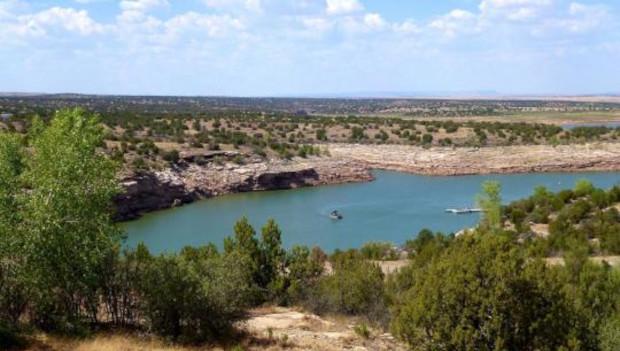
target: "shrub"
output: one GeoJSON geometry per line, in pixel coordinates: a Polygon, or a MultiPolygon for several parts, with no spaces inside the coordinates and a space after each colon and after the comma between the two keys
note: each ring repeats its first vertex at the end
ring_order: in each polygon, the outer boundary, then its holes
{"type": "Polygon", "coordinates": [[[385,298],[383,279],[383,274],[378,266],[363,259],[345,259],[340,262],[334,263],[334,271],[332,275],[321,277],[311,294],[308,306],[317,313],[342,313],[352,315],[363,315],[373,321],[382,324],[386,323],[388,319],[388,313],[385,298]]]}
{"type": "Polygon", "coordinates": [[[163,156],[162,156],[165,161],[172,163],[176,163],[178,162],[180,157],[179,155],[179,151],[174,149],[164,153],[163,156]]]}
{"type": "Polygon", "coordinates": [[[204,341],[223,336],[230,331],[233,322],[240,318],[245,308],[249,305],[251,290],[251,273],[247,268],[247,257],[234,253],[222,256],[206,251],[204,255],[165,255],[154,257],[145,272],[140,284],[140,293],[144,313],[152,330],[158,334],[182,341],[204,341]]]}
{"type": "Polygon", "coordinates": [[[561,292],[561,288],[554,281],[552,272],[541,262],[527,262],[504,237],[487,234],[460,238],[448,249],[425,267],[415,270],[404,270],[402,274],[414,275],[410,280],[413,286],[401,295],[396,304],[397,308],[392,327],[395,333],[417,350],[440,349],[481,350],[532,350],[536,349],[553,350],[569,345],[571,331],[576,322],[571,316],[571,307],[561,292]]]}

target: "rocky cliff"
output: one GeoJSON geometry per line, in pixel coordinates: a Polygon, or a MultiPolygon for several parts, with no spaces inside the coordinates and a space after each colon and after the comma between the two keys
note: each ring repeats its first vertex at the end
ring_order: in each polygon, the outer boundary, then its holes
{"type": "Polygon", "coordinates": [[[135,219],[145,213],[182,205],[204,198],[232,193],[295,188],[328,184],[368,181],[373,179],[369,169],[356,162],[323,158],[290,161],[274,160],[270,161],[254,160],[243,166],[231,163],[217,164],[210,162],[200,164],[184,162],[172,168],[162,171],[136,173],[125,177],[122,181],[124,192],[115,199],[117,210],[116,219],[120,221],[135,219]]]}
{"type": "Polygon", "coordinates": [[[620,171],[620,143],[599,143],[595,144],[548,146],[516,146],[475,148],[436,148],[426,149],[414,146],[396,145],[369,145],[335,144],[328,145],[331,157],[288,160],[249,160],[242,166],[229,161],[237,154],[223,152],[183,156],[180,164],[163,171],[136,174],[126,177],[123,181],[125,192],[117,198],[118,220],[134,219],[147,212],[178,206],[198,199],[232,193],[292,188],[373,180],[369,169],[375,168],[429,175],[456,175],[501,173],[599,171],[620,171]],[[225,163],[215,162],[215,156],[229,159],[225,163]]]}

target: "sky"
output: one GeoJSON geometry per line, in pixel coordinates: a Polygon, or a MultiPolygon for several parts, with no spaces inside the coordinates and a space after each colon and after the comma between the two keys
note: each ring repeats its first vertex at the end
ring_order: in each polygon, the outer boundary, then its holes
{"type": "Polygon", "coordinates": [[[439,95],[491,93],[506,95],[568,95],[620,93],[620,0],[228,0],[0,0],[0,92],[23,92],[154,95],[297,96],[364,95],[397,93],[439,95]]]}

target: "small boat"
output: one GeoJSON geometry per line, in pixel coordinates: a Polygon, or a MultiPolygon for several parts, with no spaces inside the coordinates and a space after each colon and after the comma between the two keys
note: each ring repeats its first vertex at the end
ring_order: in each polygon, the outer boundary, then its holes
{"type": "Polygon", "coordinates": [[[482,212],[482,209],[478,208],[449,208],[451,209],[446,209],[445,212],[455,214],[466,214],[477,213],[482,212]]]}
{"type": "Polygon", "coordinates": [[[331,217],[330,218],[335,220],[339,220],[343,219],[343,216],[336,210],[332,211],[329,216],[331,217]]]}

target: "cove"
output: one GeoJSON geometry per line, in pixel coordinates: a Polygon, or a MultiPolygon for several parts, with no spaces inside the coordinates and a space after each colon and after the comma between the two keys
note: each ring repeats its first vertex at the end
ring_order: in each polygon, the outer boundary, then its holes
{"type": "Polygon", "coordinates": [[[400,245],[413,237],[423,228],[450,233],[476,224],[479,219],[479,214],[459,215],[444,213],[445,208],[474,206],[475,198],[483,181],[491,179],[501,182],[503,202],[509,202],[530,195],[536,186],[543,185],[554,191],[573,187],[578,179],[588,179],[598,187],[608,188],[620,183],[620,172],[558,173],[544,173],[501,175],[448,176],[425,176],[389,171],[375,170],[376,181],[371,182],[276,191],[244,193],[203,200],[186,206],[149,214],[138,220],[122,224],[127,235],[125,246],[132,247],[143,241],[153,253],[176,251],[187,245],[197,246],[212,242],[221,247],[224,238],[232,234],[233,225],[238,218],[246,215],[260,236],[260,229],[268,218],[274,218],[282,229],[284,246],[289,247],[296,245],[319,246],[326,251],[359,247],[369,241],[390,241],[400,245]],[[329,213],[335,209],[341,212],[345,219],[338,221],[329,218],[329,213]]]}

